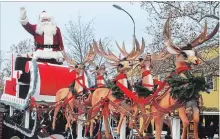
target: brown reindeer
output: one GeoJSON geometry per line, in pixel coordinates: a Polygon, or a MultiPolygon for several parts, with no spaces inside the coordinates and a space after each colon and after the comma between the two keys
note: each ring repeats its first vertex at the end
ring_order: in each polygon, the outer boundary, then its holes
{"type": "MultiPolygon", "coordinates": [[[[122,59],[120,59],[113,54],[109,49],[108,52],[108,53],[104,51],[100,40],[99,47],[98,49],[98,45],[94,40],[94,44],[93,46],[96,53],[100,55],[109,60],[113,61],[114,63],[107,62],[110,64],[115,67],[117,67],[118,74],[115,78],[116,83],[120,83],[121,84],[125,87],[128,87],[127,81],[126,74],[131,68],[132,70],[132,65],[131,61],[133,60],[140,55],[143,51],[145,46],[144,47],[144,42],[141,47],[140,49],[139,44],[137,44],[137,40],[135,38],[136,42],[136,47],[134,47],[130,53],[128,53],[126,57],[122,59]]],[[[94,106],[100,102],[101,100],[105,98],[116,104],[117,106],[122,107],[127,110],[129,111],[132,110],[136,111],[137,107],[135,106],[129,106],[123,103],[126,101],[122,100],[118,101],[120,102],[115,102],[117,100],[113,95],[113,91],[108,88],[98,88],[93,92],[92,101],[92,106],[94,106]]],[[[103,115],[104,122],[105,128],[105,134],[107,138],[110,138],[109,132],[108,121],[108,117],[105,115],[103,115]]],[[[123,118],[125,114],[123,113],[121,113],[120,120],[117,129],[117,134],[121,133],[120,132],[120,128],[122,124],[123,118]]],[[[93,135],[93,122],[91,122],[90,129],[90,137],[94,136],[93,135]]],[[[94,113],[92,113],[92,118],[94,115],[94,113]]]]}
{"type": "MultiPolygon", "coordinates": [[[[74,89],[76,93],[78,94],[82,93],[84,88],[83,88],[82,84],[83,85],[85,86],[86,82],[84,77],[85,71],[86,66],[84,65],[87,63],[91,63],[91,61],[93,61],[95,54],[92,46],[90,44],[90,50],[88,54],[82,63],[78,63],[68,57],[64,51],[63,53],[64,59],[70,64],[75,67],[72,69],[76,71],[76,79],[72,82],[74,82],[73,90],[74,89]]],[[[74,103],[77,103],[76,98],[73,96],[77,94],[75,94],[73,94],[70,90],[70,88],[62,88],[64,89],[60,89],[56,94],[56,102],[59,102],[63,100],[66,101],[68,101],[66,106],[65,107],[65,116],[67,121],[66,128],[66,129],[70,126],[71,118],[72,120],[71,116],[74,105],[74,103]],[[70,116],[69,114],[70,111],[70,116]]],[[[55,108],[54,113],[52,125],[52,128],[55,129],[56,119],[56,117],[61,107],[61,105],[59,105],[55,108]]]]}
{"type": "MultiPolygon", "coordinates": [[[[141,67],[142,81],[142,86],[146,88],[153,93],[153,92],[157,90],[155,90],[155,83],[152,75],[151,72],[150,73],[152,67],[151,62],[153,61],[166,59],[168,56],[169,58],[171,54],[166,53],[168,54],[165,55],[163,54],[163,50],[162,52],[151,54],[152,55],[147,54],[145,55],[141,58],[139,58],[139,63],[133,68],[137,68],[135,67],[139,66],[141,67]]],[[[146,107],[145,109],[146,104],[144,104],[147,103],[147,105],[150,105],[150,102],[146,102],[145,103],[138,103],[138,105],[141,111],[141,113],[144,117],[143,116],[143,121],[140,129],[140,133],[144,134],[143,133],[144,129],[147,127],[150,122],[152,118],[152,116],[147,117],[143,115],[147,114],[146,113],[146,107]]],[[[136,96],[140,99],[143,97],[136,96]]],[[[137,114],[139,113],[135,113],[135,117],[137,114]]],[[[152,97],[152,95],[148,96],[151,97],[152,97]]]]}
{"type": "MultiPolygon", "coordinates": [[[[200,62],[198,58],[196,57],[195,53],[196,52],[192,49],[199,45],[212,38],[217,32],[219,28],[219,24],[217,24],[217,25],[213,31],[207,36],[206,37],[207,29],[207,25],[205,25],[205,30],[195,39],[189,44],[186,46],[181,48],[174,45],[171,40],[171,35],[169,21],[169,17],[165,24],[164,29],[165,45],[167,46],[167,50],[170,54],[174,54],[176,56],[175,65],[177,69],[176,74],[183,78],[187,78],[187,77],[184,73],[184,71],[188,70],[190,68],[191,64],[198,65],[200,62]]],[[[155,99],[154,100],[155,104],[154,102],[151,107],[151,112],[154,112],[161,108],[167,108],[176,103],[178,101],[171,97],[170,93],[171,89],[166,92],[161,96],[155,99]]],[[[179,108],[178,109],[180,118],[181,118],[183,125],[183,130],[182,137],[180,138],[185,139],[186,137],[186,130],[189,123],[187,116],[186,117],[185,107],[181,107],[179,108]]],[[[163,113],[162,115],[157,115],[153,116],[155,122],[156,130],[156,139],[160,139],[162,129],[162,125],[164,117],[163,113]]],[[[195,125],[194,130],[194,138],[198,139],[198,130],[199,114],[196,113],[193,117],[195,125]]]]}
{"type": "MultiPolygon", "coordinates": [[[[134,66],[134,70],[137,66],[141,66],[142,82],[142,86],[143,86],[148,89],[148,90],[153,92],[154,90],[154,85],[153,78],[150,72],[151,62],[151,60],[161,60],[165,59],[171,55],[169,54],[164,55],[161,51],[160,53],[150,54],[152,55],[146,55],[142,58],[139,58],[139,63],[134,66]]],[[[143,115],[146,115],[146,111],[145,104],[143,103],[136,103],[141,112],[142,116],[143,115]]],[[[116,43],[119,50],[123,56],[127,56],[129,54],[126,51],[124,43],[122,48],[116,43]]],[[[145,116],[143,118],[142,126],[141,124],[140,134],[142,135],[143,132],[145,128],[145,124],[148,118],[145,116]]],[[[138,110],[136,110],[134,114],[134,117],[136,117],[138,113],[138,110]]],[[[137,95],[137,99],[141,99],[144,97],[137,95]]],[[[130,122],[129,125],[130,129],[132,126],[132,122],[130,122]]],[[[139,45],[139,44],[136,40],[136,44],[139,45]]],[[[143,39],[142,41],[142,45],[144,43],[143,39]]],[[[164,47],[163,49],[165,49],[164,47]]]]}

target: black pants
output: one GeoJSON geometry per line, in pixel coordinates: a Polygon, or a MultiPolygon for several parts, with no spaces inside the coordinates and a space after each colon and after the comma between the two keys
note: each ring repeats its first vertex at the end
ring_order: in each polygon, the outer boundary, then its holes
{"type": "Polygon", "coordinates": [[[55,59],[39,59],[41,58],[37,59],[37,62],[46,62],[52,64],[62,65],[64,63],[60,62],[56,62],[58,61],[55,59]]]}

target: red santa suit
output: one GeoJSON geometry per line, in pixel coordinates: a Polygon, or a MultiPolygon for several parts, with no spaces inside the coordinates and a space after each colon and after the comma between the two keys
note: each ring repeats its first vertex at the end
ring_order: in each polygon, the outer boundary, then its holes
{"type": "Polygon", "coordinates": [[[63,62],[63,56],[61,52],[64,48],[61,34],[60,30],[56,25],[52,23],[51,18],[47,15],[45,11],[43,11],[39,19],[40,22],[37,24],[30,24],[26,15],[25,13],[25,18],[21,18],[20,21],[20,22],[25,29],[27,31],[32,35],[34,36],[35,46],[36,44],[36,50],[33,54],[33,58],[40,59],[56,59],[58,63],[59,62],[63,62]]]}

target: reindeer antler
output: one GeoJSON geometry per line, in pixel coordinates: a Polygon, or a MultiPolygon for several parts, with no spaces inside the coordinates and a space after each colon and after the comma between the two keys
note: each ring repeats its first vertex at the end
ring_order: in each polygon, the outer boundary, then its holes
{"type": "Polygon", "coordinates": [[[181,49],[174,44],[171,40],[171,31],[169,22],[170,18],[171,17],[169,17],[166,22],[165,24],[163,33],[165,41],[164,43],[167,47],[167,51],[172,54],[179,54],[181,51],[181,49]]]}
{"type": "Polygon", "coordinates": [[[85,58],[83,62],[83,64],[88,63],[89,63],[94,59],[95,55],[95,53],[93,48],[90,44],[89,47],[90,45],[90,50],[86,57],[85,58]]]}
{"type": "Polygon", "coordinates": [[[108,53],[105,52],[100,39],[99,46],[99,47],[98,49],[98,45],[96,41],[94,39],[93,41],[93,45],[95,52],[104,57],[107,59],[108,59],[115,62],[119,62],[120,61],[108,48],[108,53]]]}
{"type": "MultiPolygon", "coordinates": [[[[141,48],[139,44],[139,43],[135,37],[136,51],[135,50],[133,56],[130,57],[131,60],[134,60],[135,59],[144,52],[145,46],[145,42],[143,38],[142,39],[142,43],[141,48]]],[[[129,59],[128,57],[127,59],[129,59]]]]}
{"type": "Polygon", "coordinates": [[[205,42],[212,38],[218,31],[219,27],[219,23],[215,26],[214,30],[207,36],[206,37],[207,33],[207,22],[205,22],[205,24],[204,31],[195,39],[190,43],[192,47],[193,48],[199,45],[200,45],[205,42]]]}
{"type": "Polygon", "coordinates": [[[68,57],[66,53],[64,52],[66,51],[62,51],[62,54],[66,62],[67,62],[72,65],[77,65],[77,62],[68,57]]]}
{"type": "Polygon", "coordinates": [[[143,38],[142,37],[142,42],[141,49],[139,43],[135,37],[135,41],[134,39],[136,46],[135,44],[136,48],[135,46],[130,53],[128,53],[126,52],[124,42],[123,43],[122,50],[116,41],[116,44],[119,50],[122,54],[123,56],[127,58],[127,60],[134,60],[135,59],[144,52],[145,47],[145,43],[143,38]]]}
{"type": "Polygon", "coordinates": [[[123,41],[122,48],[118,45],[117,41],[114,42],[116,42],[116,46],[117,46],[120,52],[121,54],[122,52],[122,54],[125,58],[128,54],[125,48],[125,45],[123,41]]]}
{"type": "MultiPolygon", "coordinates": [[[[164,28],[164,32],[163,32],[165,40],[165,44],[167,47],[168,52],[170,52],[172,54],[176,54],[180,53],[181,49],[179,47],[175,46],[173,42],[171,40],[171,34],[170,27],[169,23],[170,17],[169,17],[166,22],[164,28]]],[[[200,45],[205,42],[212,38],[218,31],[219,27],[219,23],[215,26],[214,30],[207,36],[207,23],[205,23],[204,31],[196,38],[190,43],[192,48],[196,47],[196,46],[200,45]]]]}
{"type": "Polygon", "coordinates": [[[160,51],[157,55],[156,53],[152,54],[151,55],[151,59],[154,60],[163,60],[171,56],[171,54],[166,52],[161,51],[161,53],[160,51]]]}

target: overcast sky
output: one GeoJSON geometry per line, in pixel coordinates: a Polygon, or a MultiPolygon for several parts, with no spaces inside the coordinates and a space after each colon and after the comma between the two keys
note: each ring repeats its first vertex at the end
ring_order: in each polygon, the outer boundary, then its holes
{"type": "Polygon", "coordinates": [[[25,31],[19,22],[19,10],[21,6],[25,6],[30,23],[34,24],[38,22],[38,18],[40,13],[45,9],[49,14],[53,16],[56,23],[58,27],[60,27],[62,35],[66,35],[65,24],[67,24],[69,20],[77,21],[78,15],[82,16],[82,20],[85,24],[94,18],[94,28],[96,39],[98,40],[101,38],[109,37],[113,37],[113,40],[117,40],[121,45],[124,40],[127,48],[131,48],[133,29],[133,24],[129,16],[125,13],[114,8],[112,5],[115,4],[119,5],[130,13],[133,17],[136,23],[136,36],[140,43],[142,37],[143,37],[150,42],[150,38],[145,32],[145,27],[147,23],[146,16],[147,18],[147,14],[142,8],[141,10],[140,5],[137,1],[132,4],[129,2],[1,2],[1,49],[4,51],[9,49],[12,44],[16,44],[20,41],[29,38],[33,38],[30,34],[25,31]]]}

